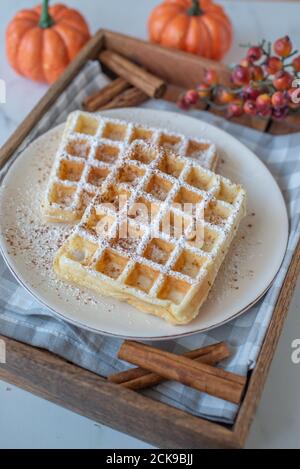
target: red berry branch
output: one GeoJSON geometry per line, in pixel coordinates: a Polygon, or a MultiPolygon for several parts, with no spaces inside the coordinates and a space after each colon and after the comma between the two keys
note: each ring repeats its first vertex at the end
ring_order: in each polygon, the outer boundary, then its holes
{"type": "Polygon", "coordinates": [[[205,72],[204,81],[194,89],[189,90],[180,96],[178,106],[186,111],[201,102],[209,105],[220,110],[225,110],[229,118],[240,116],[244,114],[266,118],[272,118],[277,120],[284,119],[288,114],[300,111],[300,57],[297,50],[293,50],[293,46],[290,37],[286,36],[275,41],[272,48],[272,44],[263,40],[259,45],[247,45],[247,54],[232,70],[231,77],[231,85],[228,87],[221,84],[216,70],[210,69],[205,72]],[[295,83],[295,79],[299,79],[298,89],[295,83]]]}

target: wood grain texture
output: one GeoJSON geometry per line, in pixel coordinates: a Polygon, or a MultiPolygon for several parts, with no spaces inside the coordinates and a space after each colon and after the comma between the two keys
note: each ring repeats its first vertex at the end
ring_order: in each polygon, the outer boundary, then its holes
{"type": "MultiPolygon", "coordinates": [[[[269,123],[269,119],[264,119],[258,118],[244,114],[238,118],[236,117],[231,118],[230,121],[235,123],[249,127],[250,127],[261,132],[265,132],[268,127],[269,123]]],[[[226,116],[223,112],[216,109],[210,108],[209,111],[213,114],[221,117],[226,118],[226,116]]]]}
{"type": "Polygon", "coordinates": [[[281,121],[272,121],[269,127],[268,132],[273,135],[283,135],[292,133],[300,131],[300,114],[296,114],[288,116],[285,120],[281,121]]]}
{"type": "Polygon", "coordinates": [[[48,352],[23,344],[14,340],[2,338],[6,341],[7,361],[6,365],[0,365],[0,378],[15,385],[93,420],[112,427],[162,448],[236,447],[236,443],[232,436],[230,429],[190,415],[167,405],[160,403],[117,385],[109,382],[94,374],[69,363],[48,352]]]}
{"type": "Polygon", "coordinates": [[[300,270],[300,242],[299,242],[288,270],[274,311],[272,317],[263,345],[258,358],[256,366],[251,376],[246,395],[238,414],[234,427],[234,432],[238,438],[242,447],[245,443],[249,432],[263,389],[274,354],[279,340],[288,311],[300,270]]]}
{"type": "Polygon", "coordinates": [[[202,80],[205,70],[209,68],[217,69],[222,82],[229,83],[230,75],[229,69],[222,64],[173,49],[162,47],[161,46],[120,34],[105,30],[105,47],[122,55],[132,61],[144,67],[151,72],[165,80],[167,82],[185,88],[189,88],[198,84],[202,80]]]}

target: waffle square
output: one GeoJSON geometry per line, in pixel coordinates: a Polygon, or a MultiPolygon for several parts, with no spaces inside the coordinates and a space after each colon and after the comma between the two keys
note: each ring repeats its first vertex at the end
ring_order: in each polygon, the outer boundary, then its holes
{"type": "Polygon", "coordinates": [[[124,153],[123,157],[111,172],[98,194],[87,209],[81,221],[57,253],[54,262],[54,268],[58,276],[67,281],[93,289],[100,294],[112,296],[129,303],[144,312],[153,314],[175,324],[187,323],[197,316],[200,307],[206,299],[245,211],[246,195],[242,187],[202,167],[198,161],[166,151],[161,146],[138,140],[133,142],[124,153]]]}
{"type": "Polygon", "coordinates": [[[58,150],[50,178],[43,207],[44,214],[49,221],[73,223],[80,221],[85,209],[97,193],[115,166],[119,163],[130,144],[135,141],[146,142],[159,145],[163,148],[181,155],[198,159],[205,168],[214,169],[217,163],[217,156],[215,144],[203,139],[187,138],[180,134],[171,133],[163,130],[103,117],[99,114],[93,114],[77,111],[69,115],[61,143],[58,150]]]}

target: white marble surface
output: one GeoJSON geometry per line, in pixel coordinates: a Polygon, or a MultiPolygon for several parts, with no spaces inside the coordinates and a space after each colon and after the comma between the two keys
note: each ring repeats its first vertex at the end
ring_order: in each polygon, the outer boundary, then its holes
{"type": "MultiPolygon", "coordinates": [[[[5,383],[0,381],[0,448],[145,448],[149,446],[142,442],[76,415],[5,383]]],[[[293,364],[291,360],[291,343],[293,339],[300,338],[300,281],[299,281],[289,314],[271,369],[259,408],[247,442],[248,448],[300,448],[300,409],[298,403],[298,397],[300,389],[300,365],[293,364]]],[[[271,40],[282,35],[289,34],[296,45],[300,48],[300,31],[299,27],[300,3],[294,2],[263,2],[250,0],[232,1],[220,0],[232,18],[235,32],[234,45],[226,58],[226,63],[233,63],[241,57],[242,52],[237,44],[248,42],[255,42],[264,37],[271,40]]],[[[37,4],[34,0],[6,0],[1,2],[0,33],[0,78],[7,82],[7,104],[0,104],[0,142],[1,146],[46,90],[46,86],[35,84],[17,76],[6,63],[4,41],[5,27],[16,11],[37,4]]],[[[152,8],[160,2],[156,0],[90,0],[65,0],[65,3],[81,9],[90,23],[92,31],[103,27],[133,35],[146,39],[146,20],[152,8]]]]}

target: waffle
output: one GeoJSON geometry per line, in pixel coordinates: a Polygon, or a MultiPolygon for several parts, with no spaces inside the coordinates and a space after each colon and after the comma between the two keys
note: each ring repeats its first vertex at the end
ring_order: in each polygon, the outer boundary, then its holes
{"type": "Polygon", "coordinates": [[[215,145],[205,139],[189,139],[182,135],[127,122],[112,119],[104,118],[99,114],[92,114],[76,111],[69,116],[60,146],[58,150],[48,186],[45,201],[42,208],[48,221],[74,223],[80,221],[85,209],[96,194],[112,170],[119,162],[129,145],[134,141],[144,141],[155,144],[159,144],[168,151],[172,150],[178,154],[198,159],[202,165],[210,169],[214,169],[217,163],[217,155],[215,145]]]}
{"type": "Polygon", "coordinates": [[[153,314],[175,324],[189,323],[197,314],[201,305],[205,301],[245,211],[245,192],[242,187],[204,168],[195,160],[165,152],[161,147],[138,141],[131,144],[104,184],[102,189],[87,209],[81,221],[57,253],[54,262],[54,269],[59,277],[70,282],[93,289],[100,294],[112,296],[129,303],[142,311],[153,314]]]}

